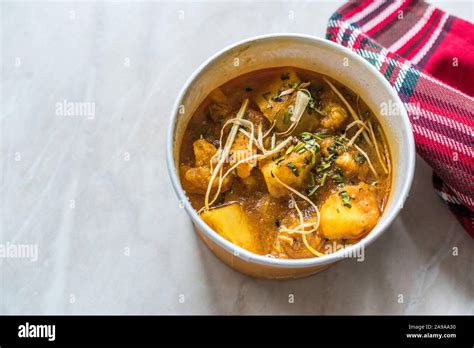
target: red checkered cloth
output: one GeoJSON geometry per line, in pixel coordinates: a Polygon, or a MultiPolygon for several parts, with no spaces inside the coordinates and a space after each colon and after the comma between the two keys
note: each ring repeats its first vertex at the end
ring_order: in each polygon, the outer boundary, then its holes
{"type": "Polygon", "coordinates": [[[367,60],[377,68],[397,91],[406,108],[412,125],[417,152],[434,170],[433,183],[436,190],[468,233],[474,238],[474,156],[473,152],[474,136],[474,33],[474,25],[461,19],[452,16],[423,1],[410,0],[399,1],[361,0],[347,2],[329,20],[327,31],[327,39],[338,43],[352,50],[367,60]]]}

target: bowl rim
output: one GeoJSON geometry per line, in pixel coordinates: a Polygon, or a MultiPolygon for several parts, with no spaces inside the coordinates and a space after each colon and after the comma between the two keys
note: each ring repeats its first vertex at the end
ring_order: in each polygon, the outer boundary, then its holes
{"type": "Polygon", "coordinates": [[[380,72],[370,63],[354,52],[334,42],[311,35],[287,33],[273,33],[256,36],[241,40],[225,47],[204,61],[191,75],[186,81],[180,91],[175,101],[171,112],[166,141],[166,152],[168,173],[177,196],[192,220],[203,233],[221,248],[245,261],[262,265],[285,268],[306,268],[327,265],[345,258],[346,254],[352,255],[359,248],[365,248],[381,236],[386,230],[401,210],[408,196],[414,176],[416,152],[412,128],[405,107],[397,93],[380,72]],[[356,60],[366,68],[388,92],[393,101],[397,102],[400,112],[401,123],[406,139],[408,152],[405,157],[408,169],[406,175],[399,188],[400,194],[398,199],[392,203],[392,209],[386,211],[384,221],[378,223],[370,233],[357,243],[351,246],[321,257],[317,257],[301,259],[281,259],[255,254],[228,241],[204,222],[191,205],[181,185],[175,163],[173,146],[176,122],[181,101],[193,82],[206,68],[210,64],[234,48],[257,41],[266,41],[276,39],[286,39],[301,40],[321,46],[325,46],[335,50],[347,57],[356,60]]]}

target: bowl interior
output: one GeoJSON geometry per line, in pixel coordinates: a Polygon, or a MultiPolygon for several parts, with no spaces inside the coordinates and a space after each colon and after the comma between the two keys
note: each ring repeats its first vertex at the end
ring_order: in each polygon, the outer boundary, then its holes
{"type": "MultiPolygon", "coordinates": [[[[247,41],[224,50],[202,65],[186,84],[176,104],[171,127],[170,151],[174,164],[170,170],[172,177],[177,175],[181,142],[187,125],[194,112],[210,91],[228,81],[247,72],[273,67],[292,66],[325,74],[339,81],[360,95],[375,114],[384,130],[390,148],[392,163],[392,189],[383,215],[374,230],[360,243],[368,243],[380,235],[394,217],[405,201],[412,180],[414,156],[413,138],[406,113],[398,96],[381,74],[362,58],[342,47],[322,39],[295,35],[282,35],[278,36],[269,36],[247,41]]],[[[318,264],[325,263],[338,255],[334,254],[318,258],[305,260],[318,264]]],[[[282,263],[308,264],[303,260],[275,260],[267,258],[272,263],[282,263]]],[[[195,215],[191,215],[195,223],[203,224],[204,229],[209,228],[195,215]]],[[[250,253],[249,259],[259,260],[264,257],[250,253]]],[[[247,253],[238,253],[242,256],[247,253]]]]}

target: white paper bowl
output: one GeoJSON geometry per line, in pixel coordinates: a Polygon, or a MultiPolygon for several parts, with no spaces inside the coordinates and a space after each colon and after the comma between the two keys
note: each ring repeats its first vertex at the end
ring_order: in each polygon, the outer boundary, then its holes
{"type": "Polygon", "coordinates": [[[413,179],[415,159],[415,149],[411,126],[404,107],[396,92],[379,72],[367,61],[351,51],[335,43],[312,36],[289,34],[273,34],[248,39],[229,46],[216,54],[201,65],[192,75],[185,84],[177,98],[172,111],[167,142],[167,159],[169,174],[175,190],[192,220],[198,233],[209,247],[221,260],[238,271],[261,278],[295,278],[309,275],[349,255],[356,253],[357,248],[364,248],[380,236],[387,228],[401,209],[407,197],[413,179]],[[226,240],[204,223],[190,204],[180,183],[178,171],[181,141],[187,125],[194,112],[210,91],[228,81],[243,74],[260,69],[282,66],[292,66],[313,71],[327,75],[339,81],[357,93],[375,113],[385,132],[390,148],[392,164],[392,189],[383,214],[375,228],[360,242],[350,247],[322,257],[303,259],[277,259],[255,254],[239,247],[226,240]],[[391,109],[389,114],[380,114],[382,105],[391,109]]]}

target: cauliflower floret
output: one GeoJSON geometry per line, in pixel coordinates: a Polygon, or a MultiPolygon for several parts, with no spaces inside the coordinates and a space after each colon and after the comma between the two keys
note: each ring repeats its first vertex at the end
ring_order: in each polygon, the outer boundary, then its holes
{"type": "Polygon", "coordinates": [[[323,110],[326,116],[321,120],[321,125],[325,128],[334,130],[338,130],[344,123],[348,116],[347,112],[343,106],[338,103],[331,101],[327,101],[329,102],[324,103],[323,110]]]}
{"type": "MultiPolygon", "coordinates": [[[[184,187],[187,192],[194,193],[205,194],[207,190],[208,184],[211,178],[211,173],[209,167],[198,167],[194,168],[184,167],[184,187]]],[[[216,179],[212,186],[212,190],[215,191],[218,185],[218,180],[216,179]]]]}
{"type": "Polygon", "coordinates": [[[342,170],[345,177],[357,177],[362,181],[366,180],[367,176],[369,172],[369,166],[365,163],[358,163],[353,156],[357,156],[357,152],[351,150],[348,152],[344,152],[335,160],[335,164],[342,170]]]}
{"type": "MultiPolygon", "coordinates": [[[[194,141],[193,146],[195,157],[195,168],[185,165],[181,165],[181,172],[183,188],[190,193],[205,194],[207,190],[212,174],[210,170],[211,158],[217,151],[215,146],[203,139],[194,141]]],[[[221,192],[225,192],[230,188],[232,179],[231,176],[227,176],[223,181],[221,189],[221,192]]],[[[218,178],[215,179],[212,185],[211,192],[216,192],[218,185],[218,178]]]]}
{"type": "Polygon", "coordinates": [[[217,151],[215,146],[204,139],[198,139],[193,143],[193,147],[195,158],[195,166],[198,167],[205,166],[210,167],[210,163],[212,156],[214,156],[217,151]]]}
{"type": "Polygon", "coordinates": [[[341,190],[330,195],[323,204],[320,210],[320,226],[322,235],[329,239],[355,239],[359,238],[372,229],[377,223],[381,213],[378,204],[376,196],[370,186],[364,183],[358,185],[346,186],[341,190]]]}
{"type": "Polygon", "coordinates": [[[351,176],[355,174],[358,170],[359,166],[349,152],[345,152],[335,160],[335,164],[340,168],[341,168],[344,173],[345,176],[351,176]]]}
{"type": "Polygon", "coordinates": [[[319,144],[320,146],[320,151],[323,156],[329,156],[329,153],[328,148],[332,145],[333,141],[333,139],[332,137],[328,137],[323,139],[322,139],[319,144]]]}
{"type": "Polygon", "coordinates": [[[275,177],[287,185],[295,189],[302,188],[306,177],[315,164],[311,164],[311,156],[310,152],[306,151],[300,154],[296,152],[284,156],[283,160],[277,159],[274,161],[270,159],[261,162],[260,167],[265,179],[269,193],[276,198],[287,196],[289,192],[284,186],[279,183],[275,177]]]}

